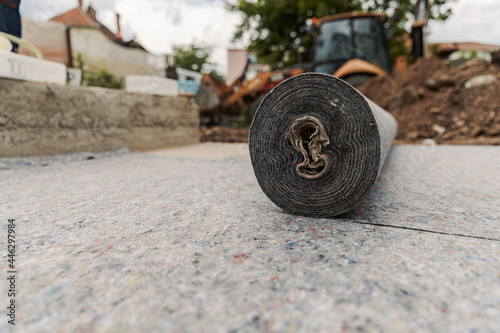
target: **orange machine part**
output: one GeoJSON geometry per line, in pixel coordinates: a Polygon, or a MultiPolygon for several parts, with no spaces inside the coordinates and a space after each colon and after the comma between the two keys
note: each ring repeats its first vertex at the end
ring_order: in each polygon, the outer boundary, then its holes
{"type": "Polygon", "coordinates": [[[225,101],[223,102],[223,106],[227,107],[235,104],[241,101],[245,96],[254,95],[265,93],[284,80],[290,77],[303,73],[303,69],[295,69],[291,70],[281,70],[272,72],[268,72],[260,73],[254,78],[244,85],[237,87],[236,91],[225,101]]]}
{"type": "Polygon", "coordinates": [[[376,76],[384,76],[388,74],[385,71],[378,67],[372,64],[360,59],[352,59],[347,62],[332,75],[337,76],[335,77],[342,78],[354,74],[363,73],[372,74],[376,76]]]}
{"type": "Polygon", "coordinates": [[[329,21],[333,21],[343,19],[361,17],[379,17],[379,19],[384,23],[387,19],[387,14],[378,12],[359,12],[353,11],[355,12],[351,12],[336,14],[319,19],[313,20],[313,24],[318,28],[324,23],[329,21]]]}

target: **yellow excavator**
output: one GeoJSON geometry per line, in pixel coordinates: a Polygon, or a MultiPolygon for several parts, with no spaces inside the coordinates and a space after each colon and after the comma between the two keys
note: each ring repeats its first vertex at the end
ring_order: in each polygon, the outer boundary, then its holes
{"type": "Polygon", "coordinates": [[[374,76],[386,75],[390,70],[388,46],[384,25],[388,17],[384,14],[369,12],[352,12],[333,15],[317,20],[313,23],[315,27],[313,34],[315,38],[313,63],[312,70],[316,72],[331,74],[344,80],[355,86],[362,84],[374,76]]]}
{"type": "MultiPolygon", "coordinates": [[[[387,15],[383,13],[369,12],[349,12],[312,20],[312,33],[315,38],[313,53],[313,62],[308,64],[301,64],[271,72],[263,72],[247,81],[246,76],[246,71],[231,85],[227,86],[208,74],[204,74],[200,89],[195,99],[198,104],[203,115],[214,118],[240,115],[244,106],[251,105],[251,112],[252,116],[261,100],[270,90],[284,80],[292,76],[311,71],[330,74],[342,79],[354,86],[359,86],[375,76],[383,76],[390,72],[390,63],[388,45],[388,40],[384,24],[387,20],[387,15]]],[[[428,0],[421,0],[418,5],[424,3],[428,14],[428,0]]]]}

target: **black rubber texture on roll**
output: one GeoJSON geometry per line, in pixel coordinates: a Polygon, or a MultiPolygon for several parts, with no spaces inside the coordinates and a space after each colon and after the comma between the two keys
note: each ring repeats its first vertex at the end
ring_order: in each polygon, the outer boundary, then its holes
{"type": "Polygon", "coordinates": [[[358,205],[373,187],[391,147],[397,128],[396,122],[391,115],[370,101],[349,84],[333,76],[316,73],[308,73],[293,77],[283,82],[271,91],[261,103],[252,122],[249,141],[251,160],[258,183],[269,199],[282,209],[293,214],[316,217],[333,217],[351,210],[358,205]],[[332,159],[332,167],[323,177],[315,179],[309,179],[299,176],[295,167],[304,160],[302,154],[294,149],[286,135],[295,120],[306,115],[315,117],[321,121],[331,142],[322,151],[332,159]]]}

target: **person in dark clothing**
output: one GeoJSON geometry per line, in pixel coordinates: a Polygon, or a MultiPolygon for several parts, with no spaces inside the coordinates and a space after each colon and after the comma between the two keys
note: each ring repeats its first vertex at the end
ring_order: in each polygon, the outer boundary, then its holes
{"type": "MultiPolygon", "coordinates": [[[[21,0],[0,0],[0,31],[4,32],[11,35],[21,38],[21,19],[19,11],[19,8],[21,0]]],[[[16,43],[12,43],[13,45],[12,52],[18,52],[19,45],[16,43]]]]}

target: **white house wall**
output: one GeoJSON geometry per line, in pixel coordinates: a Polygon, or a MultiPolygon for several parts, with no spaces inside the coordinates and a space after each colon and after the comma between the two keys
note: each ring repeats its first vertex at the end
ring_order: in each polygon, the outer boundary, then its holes
{"type": "Polygon", "coordinates": [[[81,54],[88,69],[93,70],[105,69],[111,73],[120,77],[124,77],[127,75],[153,75],[157,73],[157,69],[164,61],[164,57],[158,56],[154,56],[142,50],[128,48],[117,44],[109,40],[98,30],[90,28],[71,28],[71,43],[73,58],[81,54]]]}

